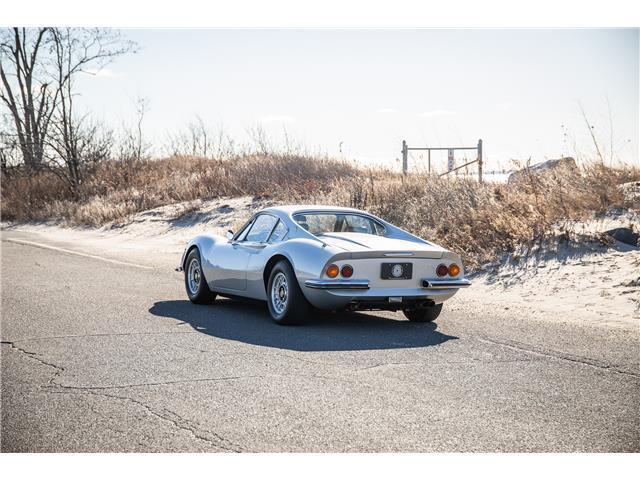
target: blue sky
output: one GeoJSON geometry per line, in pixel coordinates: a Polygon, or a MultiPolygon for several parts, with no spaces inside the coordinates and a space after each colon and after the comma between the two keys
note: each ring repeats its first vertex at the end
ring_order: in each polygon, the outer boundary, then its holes
{"type": "Polygon", "coordinates": [[[482,137],[489,169],[508,165],[510,159],[544,160],[565,154],[588,158],[596,156],[577,102],[581,102],[608,161],[612,137],[614,158],[638,164],[639,98],[639,30],[189,30],[123,30],[126,37],[139,43],[139,53],[118,59],[97,76],[83,76],[78,83],[82,106],[114,126],[134,120],[133,100],[139,95],[148,98],[151,106],[144,125],[147,138],[158,146],[171,131],[185,126],[197,114],[214,129],[222,124],[226,132],[240,142],[247,141],[246,128],[260,123],[276,143],[283,143],[283,131],[311,149],[344,156],[370,162],[393,164],[398,157],[402,138],[411,145],[428,144],[435,146],[474,144],[482,137]],[[609,104],[614,132],[610,135],[609,104]]]}

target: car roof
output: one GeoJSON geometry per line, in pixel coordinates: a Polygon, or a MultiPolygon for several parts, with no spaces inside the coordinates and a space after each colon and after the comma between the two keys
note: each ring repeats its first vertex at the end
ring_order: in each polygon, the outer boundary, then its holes
{"type": "Polygon", "coordinates": [[[320,212],[324,211],[329,212],[349,212],[367,214],[367,212],[352,208],[335,206],[321,205],[285,205],[281,206],[276,206],[265,208],[263,212],[280,212],[291,215],[301,212],[320,212]]]}

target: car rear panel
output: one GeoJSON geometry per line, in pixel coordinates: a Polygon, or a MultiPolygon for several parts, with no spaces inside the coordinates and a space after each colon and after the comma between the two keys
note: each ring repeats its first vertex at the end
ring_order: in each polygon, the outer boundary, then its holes
{"type": "MultiPolygon", "coordinates": [[[[410,257],[379,257],[375,258],[356,258],[332,260],[340,269],[347,264],[353,267],[352,279],[365,279],[369,281],[369,294],[376,290],[389,290],[397,291],[405,289],[418,289],[414,294],[424,294],[422,287],[422,280],[444,278],[448,279],[465,277],[463,270],[457,277],[437,277],[436,270],[438,265],[456,263],[460,266],[456,259],[446,258],[439,258],[435,259],[410,257]],[[389,264],[390,266],[411,264],[411,279],[395,278],[382,279],[383,264],[389,264]]],[[[324,273],[323,278],[329,278],[324,273]]]]}

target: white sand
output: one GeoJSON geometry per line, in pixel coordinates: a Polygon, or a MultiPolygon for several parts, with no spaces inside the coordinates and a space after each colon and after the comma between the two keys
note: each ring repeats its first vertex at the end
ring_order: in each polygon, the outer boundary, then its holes
{"type": "Polygon", "coordinates": [[[194,236],[207,232],[223,235],[230,229],[235,230],[250,217],[253,212],[268,205],[263,201],[254,201],[252,197],[239,197],[200,202],[187,202],[165,206],[139,213],[133,216],[124,223],[113,223],[98,229],[90,228],[66,227],[53,223],[2,224],[2,231],[12,232],[12,238],[21,237],[35,241],[40,240],[60,247],[77,250],[85,253],[102,255],[108,258],[122,259],[140,264],[161,267],[174,267],[178,265],[184,247],[194,236]]]}
{"type": "Polygon", "coordinates": [[[584,222],[574,222],[564,226],[570,233],[571,241],[552,245],[547,244],[531,253],[516,260],[511,256],[486,267],[485,271],[473,276],[474,286],[456,295],[454,302],[460,306],[472,305],[482,311],[511,310],[520,314],[566,322],[570,321],[636,329],[640,328],[640,249],[603,236],[601,232],[620,227],[631,227],[636,233],[640,224],[639,213],[626,212],[584,222]],[[605,238],[604,243],[597,238],[605,238]]]}

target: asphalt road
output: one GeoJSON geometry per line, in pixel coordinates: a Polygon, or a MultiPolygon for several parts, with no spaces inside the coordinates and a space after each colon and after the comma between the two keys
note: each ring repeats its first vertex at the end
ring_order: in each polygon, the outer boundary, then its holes
{"type": "Polygon", "coordinates": [[[637,332],[580,326],[555,319],[526,318],[525,312],[498,312],[494,315],[475,315],[473,306],[447,306],[435,325],[409,324],[400,314],[384,313],[329,315],[311,319],[302,327],[280,327],[271,322],[263,305],[222,299],[211,306],[194,306],[186,300],[181,275],[165,267],[146,268],[12,242],[16,234],[2,232],[1,451],[207,451],[221,452],[290,451],[640,451],[640,371],[637,332]]]}

